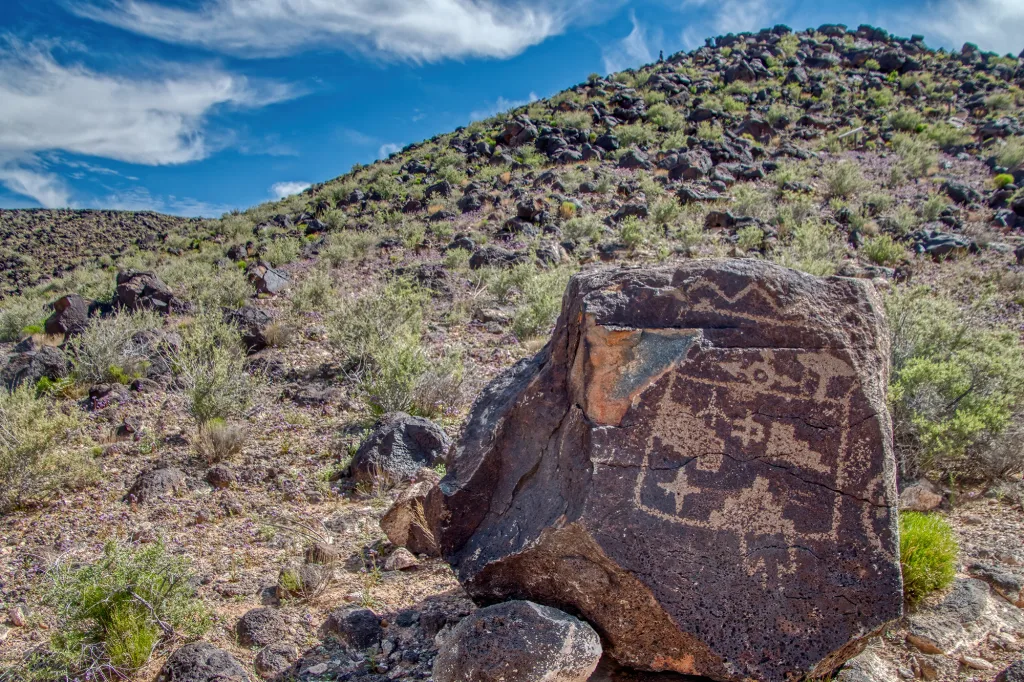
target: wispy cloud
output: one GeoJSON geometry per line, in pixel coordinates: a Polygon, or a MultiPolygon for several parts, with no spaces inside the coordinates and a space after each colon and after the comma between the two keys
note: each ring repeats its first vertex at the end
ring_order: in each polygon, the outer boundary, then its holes
{"type": "Polygon", "coordinates": [[[382,145],[381,145],[378,151],[378,158],[384,159],[402,150],[402,145],[393,143],[387,143],[382,145]]]}
{"type": "Polygon", "coordinates": [[[148,0],[66,0],[78,15],[171,43],[192,45],[245,58],[281,56],[311,49],[341,49],[386,58],[433,61],[445,58],[488,57],[506,58],[563,31],[572,20],[606,1],[582,0],[210,0],[185,8],[148,0]]]}
{"type": "Polygon", "coordinates": [[[705,38],[724,34],[760,30],[779,22],[791,10],[792,0],[684,0],[681,9],[698,12],[691,23],[684,29],[681,38],[684,47],[690,49],[703,45],[705,38]]]}
{"type": "Polygon", "coordinates": [[[299,181],[287,181],[273,184],[270,189],[271,194],[274,198],[279,200],[292,195],[297,194],[310,187],[311,183],[299,181]]]}
{"type": "Polygon", "coordinates": [[[878,23],[890,29],[907,34],[916,33],[924,34],[930,42],[936,45],[943,44],[958,48],[965,42],[975,43],[984,50],[1017,55],[1024,47],[1024,4],[1019,0],[941,0],[929,3],[924,9],[917,8],[911,13],[886,13],[878,23]]]}
{"type": "Polygon", "coordinates": [[[217,148],[219,142],[207,134],[207,117],[221,106],[258,107],[293,97],[296,91],[282,84],[253,82],[211,66],[156,65],[150,77],[130,77],[99,73],[84,66],[59,62],[54,56],[52,43],[37,42],[27,43],[8,38],[0,42],[0,156],[0,180],[9,190],[31,197],[46,206],[67,205],[69,193],[59,178],[40,161],[39,153],[58,151],[148,165],[180,164],[205,158],[217,148]]]}
{"type": "Polygon", "coordinates": [[[207,202],[187,197],[153,195],[146,187],[131,187],[116,191],[102,197],[84,200],[80,207],[87,208],[93,207],[114,210],[137,211],[153,211],[173,215],[192,217],[218,217],[237,207],[224,204],[207,202]]]}
{"type": "Polygon", "coordinates": [[[637,19],[635,13],[631,13],[632,30],[625,38],[606,47],[602,51],[605,72],[610,73],[652,62],[654,61],[649,43],[648,29],[637,19]]]}
{"type": "Polygon", "coordinates": [[[538,101],[539,98],[536,93],[531,91],[526,99],[519,99],[511,100],[501,96],[495,101],[487,104],[480,109],[472,111],[469,116],[470,121],[476,121],[489,118],[498,114],[503,113],[533,102],[538,101]]]}

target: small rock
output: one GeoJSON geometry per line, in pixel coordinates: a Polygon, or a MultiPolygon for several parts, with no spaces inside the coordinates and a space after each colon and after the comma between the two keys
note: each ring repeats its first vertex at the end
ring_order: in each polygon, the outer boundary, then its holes
{"type": "Polygon", "coordinates": [[[407,549],[403,547],[398,547],[385,561],[383,570],[390,571],[408,570],[417,567],[419,563],[415,556],[407,549]]]}
{"type": "Polygon", "coordinates": [[[548,682],[585,682],[595,670],[602,654],[601,642],[596,632],[586,623],[559,610],[525,601],[512,601],[481,609],[462,620],[455,628],[439,636],[443,640],[433,667],[433,679],[437,682],[534,682],[541,680],[548,682]]]}
{"type": "Polygon", "coordinates": [[[134,484],[124,498],[124,501],[144,504],[158,497],[175,493],[185,486],[186,476],[181,470],[174,468],[161,468],[147,471],[139,474],[134,484]]]}
{"type": "Polygon", "coordinates": [[[961,664],[974,670],[991,670],[995,667],[989,662],[980,658],[963,655],[960,659],[961,664]]]}
{"type": "Polygon", "coordinates": [[[421,468],[434,466],[445,456],[451,441],[442,428],[430,420],[401,413],[392,413],[381,419],[373,431],[360,446],[350,466],[350,475],[356,482],[372,484],[381,480],[386,480],[395,483],[415,476],[421,468]]]}
{"type": "Polygon", "coordinates": [[[926,479],[922,480],[906,487],[900,492],[900,507],[904,510],[923,512],[932,511],[941,505],[943,498],[934,485],[926,479]]]}
{"type": "Polygon", "coordinates": [[[338,609],[331,613],[325,626],[326,631],[337,635],[342,642],[355,649],[366,649],[379,643],[383,635],[383,630],[379,617],[371,610],[364,608],[360,609],[338,609]]]}
{"type": "Polygon", "coordinates": [[[274,609],[269,607],[263,607],[250,610],[240,618],[236,627],[239,641],[243,646],[255,646],[264,647],[284,639],[289,633],[288,627],[282,615],[274,609]]]}
{"type": "Polygon", "coordinates": [[[425,554],[429,556],[439,556],[438,548],[434,537],[428,526],[425,516],[425,505],[429,492],[440,480],[440,476],[431,469],[423,468],[416,474],[419,480],[402,493],[380,521],[381,528],[391,542],[399,547],[403,547],[416,554],[425,554]]]}
{"type": "Polygon", "coordinates": [[[994,682],[1024,682],[1024,659],[1015,662],[999,673],[995,678],[994,682]]]}
{"type": "Polygon", "coordinates": [[[157,678],[157,682],[250,682],[250,678],[242,666],[228,653],[206,642],[194,642],[179,648],[168,658],[157,678]]]}
{"type": "Polygon", "coordinates": [[[278,676],[290,667],[292,663],[299,658],[299,649],[292,644],[280,643],[271,644],[264,648],[256,655],[254,663],[255,670],[261,677],[268,679],[278,676]]]}
{"type": "Polygon", "coordinates": [[[20,604],[12,607],[9,612],[9,619],[12,625],[19,627],[25,627],[28,622],[28,611],[27,606],[20,604]]]}

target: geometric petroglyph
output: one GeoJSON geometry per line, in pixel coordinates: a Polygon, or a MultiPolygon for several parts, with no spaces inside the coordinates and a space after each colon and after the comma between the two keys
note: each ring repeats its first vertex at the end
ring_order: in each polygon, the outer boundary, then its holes
{"type": "Polygon", "coordinates": [[[895,464],[886,404],[888,338],[881,301],[869,282],[839,278],[816,278],[756,260],[687,261],[662,268],[588,271],[571,279],[552,339],[541,353],[494,380],[479,397],[447,462],[447,474],[423,505],[439,547],[468,593],[483,604],[522,598],[575,613],[600,630],[608,654],[628,667],[706,676],[724,682],[778,682],[827,675],[853,653],[865,638],[901,614],[902,592],[896,523],[895,464]]]}

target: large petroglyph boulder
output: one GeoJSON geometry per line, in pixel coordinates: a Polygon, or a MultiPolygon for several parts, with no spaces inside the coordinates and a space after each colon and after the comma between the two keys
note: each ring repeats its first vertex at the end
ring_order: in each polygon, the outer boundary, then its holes
{"type": "Polygon", "coordinates": [[[696,261],[668,268],[584,273],[571,280],[553,338],[542,352],[494,381],[481,395],[448,464],[448,474],[426,502],[442,552],[470,594],[482,603],[521,598],[564,609],[593,623],[618,661],[636,668],[705,675],[720,680],[779,680],[828,671],[861,650],[864,638],[901,614],[894,463],[885,397],[888,343],[880,299],[865,280],[811,277],[760,261],[696,261]]]}

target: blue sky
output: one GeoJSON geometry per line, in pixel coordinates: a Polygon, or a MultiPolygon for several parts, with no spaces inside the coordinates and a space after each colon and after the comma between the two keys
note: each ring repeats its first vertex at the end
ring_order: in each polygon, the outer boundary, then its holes
{"type": "Polygon", "coordinates": [[[759,0],[0,0],[0,207],[114,208],[212,216],[272,199],[346,172],[355,162],[368,163],[392,150],[576,84],[593,72],[608,73],[701,45],[705,37],[784,23],[796,29],[834,23],[879,25],[899,35],[923,33],[929,46],[955,48],[970,40],[990,51],[1018,53],[1024,45],[1024,0],[906,0],[902,2],[759,0]]]}

